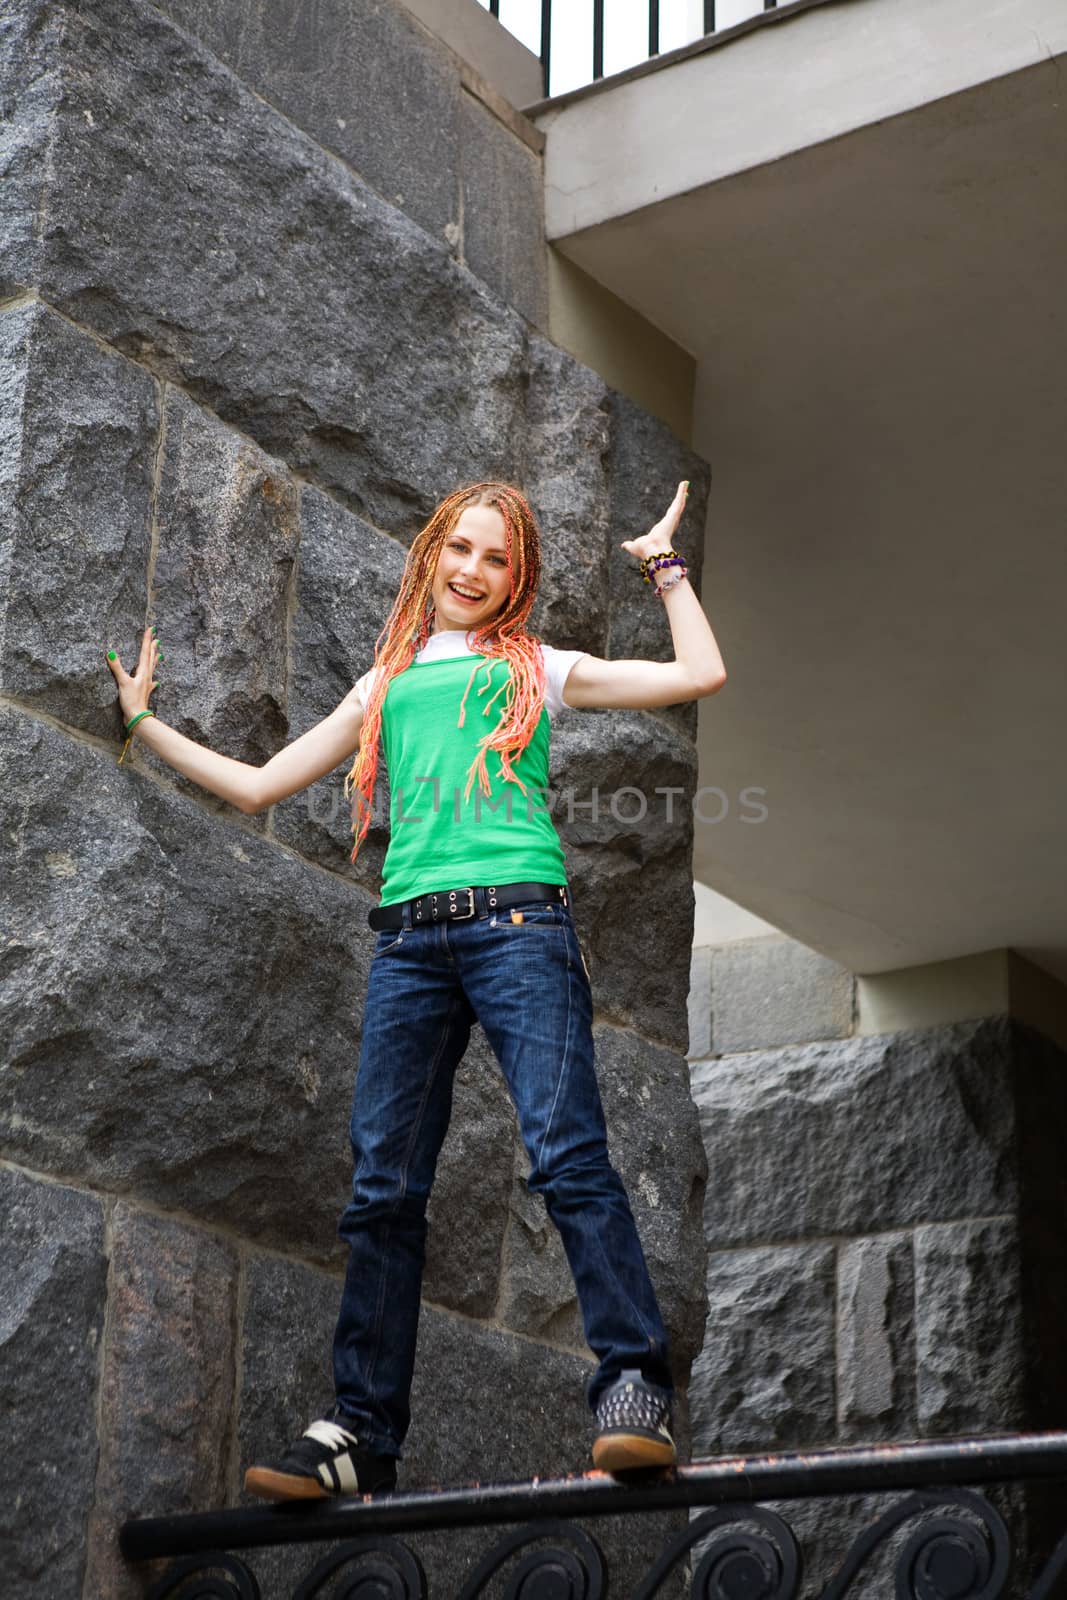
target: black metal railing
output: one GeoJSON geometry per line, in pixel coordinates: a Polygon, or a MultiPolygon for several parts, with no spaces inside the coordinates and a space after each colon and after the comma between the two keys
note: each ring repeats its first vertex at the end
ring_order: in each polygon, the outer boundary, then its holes
{"type": "MultiPolygon", "coordinates": [[[[456,1600],[477,1600],[491,1583],[505,1583],[507,1600],[604,1600],[609,1584],[609,1559],[593,1535],[570,1520],[705,1507],[666,1547],[632,1592],[632,1600],[647,1600],[696,1561],[689,1588],[694,1600],[798,1600],[806,1552],[784,1514],[760,1502],[908,1491],[858,1534],[821,1592],[820,1600],[845,1600],[869,1580],[873,1561],[891,1545],[893,1570],[883,1591],[899,1600],[994,1600],[1021,1595],[1009,1529],[998,1509],[972,1486],[1067,1477],[1067,1432],[860,1447],[702,1462],[624,1486],[597,1472],[560,1480],[402,1493],[371,1499],[260,1507],[132,1520],[121,1528],[120,1544],[127,1561],[176,1558],[149,1592],[149,1600],[261,1600],[255,1573],[234,1551],[277,1545],[335,1543],[294,1588],[293,1600],[339,1595],[367,1600],[427,1600],[428,1584],[417,1554],[398,1536],[522,1523],[490,1546],[459,1590],[456,1600]]],[[[1067,1528],[1026,1593],[1026,1600],[1049,1600],[1067,1593],[1067,1528]]]]}
{"type": "MultiPolygon", "coordinates": [[[[550,97],[550,88],[552,51],[552,0],[541,0],[540,56],[544,97],[550,97]]],[[[592,81],[598,81],[604,77],[604,46],[605,0],[593,0],[592,81]]],[[[647,57],[651,59],[660,53],[660,0],[648,0],[647,57]]],[[[703,32],[705,36],[717,31],[716,0],[703,0],[703,32]]],[[[488,8],[492,16],[500,20],[500,0],[488,0],[488,8]]],[[[762,0],[763,12],[777,9],[779,0],[762,0]]]]}

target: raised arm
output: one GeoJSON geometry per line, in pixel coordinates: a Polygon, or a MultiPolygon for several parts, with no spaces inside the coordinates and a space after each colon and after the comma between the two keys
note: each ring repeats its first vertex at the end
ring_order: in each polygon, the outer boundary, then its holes
{"type": "MultiPolygon", "coordinates": [[[[133,734],[181,773],[248,814],[254,814],[288,796],[301,791],[351,757],[358,748],[363,717],[361,700],[354,687],[330,714],[259,767],[225,756],[188,738],[153,714],[138,722],[133,734]]],[[[147,707],[159,648],[151,629],[145,629],[138,664],[133,674],[124,672],[116,652],[108,652],[108,663],[118,684],[124,723],[147,707]]]]}
{"type": "MultiPolygon", "coordinates": [[[[697,699],[714,693],[726,682],[726,672],[711,626],[694,590],[685,577],[654,602],[666,608],[675,654],[674,661],[608,660],[586,654],[577,660],[567,677],[562,697],[568,706],[579,708],[649,708],[697,699]]],[[[639,559],[669,551],[684,508],[688,485],[682,482],[665,516],[646,534],[637,539],[622,542],[622,548],[639,559]]]]}

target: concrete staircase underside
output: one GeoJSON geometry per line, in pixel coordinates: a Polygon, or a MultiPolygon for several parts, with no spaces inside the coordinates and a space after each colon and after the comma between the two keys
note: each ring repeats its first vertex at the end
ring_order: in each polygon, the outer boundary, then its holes
{"type": "Polygon", "coordinates": [[[1067,974],[1062,798],[1067,785],[1062,609],[1067,573],[1062,507],[1067,499],[1067,391],[1064,386],[1067,123],[1062,87],[1067,11],[1048,0],[849,1],[820,6],[553,106],[537,118],[546,133],[547,227],[556,248],[696,357],[694,444],[714,464],[703,595],[731,674],[725,690],[701,708],[700,783],[708,791],[696,820],[696,874],[704,882],[854,972],[870,975],[1009,948],[1060,978],[1067,974]]]}

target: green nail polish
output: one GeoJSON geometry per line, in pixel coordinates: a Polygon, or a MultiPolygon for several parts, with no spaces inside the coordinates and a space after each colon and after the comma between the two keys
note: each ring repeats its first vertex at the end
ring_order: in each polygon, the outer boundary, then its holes
{"type": "Polygon", "coordinates": [[[107,658],[110,660],[116,660],[116,652],[112,650],[107,652],[107,658]]]}

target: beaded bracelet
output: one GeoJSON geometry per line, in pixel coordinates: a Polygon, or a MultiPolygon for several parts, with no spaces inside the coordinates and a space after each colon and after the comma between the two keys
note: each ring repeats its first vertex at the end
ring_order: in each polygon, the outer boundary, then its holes
{"type": "Polygon", "coordinates": [[[147,709],[135,715],[125,727],[126,739],[117,764],[121,764],[123,760],[131,742],[133,729],[143,718],[156,715],[151,709],[147,709]]]}
{"type": "Polygon", "coordinates": [[[676,572],[661,584],[654,586],[657,595],[662,596],[686,578],[687,574],[687,567],[684,563],[671,563],[677,567],[676,572]]]}
{"type": "Polygon", "coordinates": [[[683,562],[684,558],[673,548],[665,552],[656,553],[643,559],[640,564],[640,572],[645,582],[652,582],[651,574],[661,566],[683,562]]]}
{"type": "Polygon", "coordinates": [[[665,556],[652,562],[649,568],[649,580],[653,579],[658,573],[669,567],[677,567],[687,570],[687,564],[682,556],[665,556]]]}

